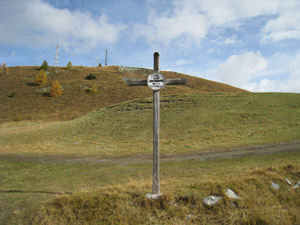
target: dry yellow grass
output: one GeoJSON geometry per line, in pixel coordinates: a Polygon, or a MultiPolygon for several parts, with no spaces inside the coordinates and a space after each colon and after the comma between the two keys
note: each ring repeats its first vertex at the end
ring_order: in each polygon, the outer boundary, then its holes
{"type": "Polygon", "coordinates": [[[79,192],[70,196],[63,196],[45,204],[36,212],[31,214],[30,224],[43,224],[47,225],[62,224],[174,224],[267,224],[278,225],[300,223],[300,188],[294,189],[285,181],[286,177],[294,181],[300,180],[299,169],[299,164],[289,164],[285,166],[253,168],[242,166],[234,168],[239,172],[230,172],[221,178],[217,175],[205,179],[200,175],[186,178],[178,176],[169,178],[162,182],[164,197],[160,200],[149,200],[144,195],[151,189],[149,181],[141,180],[133,180],[125,184],[119,184],[100,188],[90,191],[79,192]],[[223,196],[222,200],[213,206],[203,205],[203,198],[210,195],[223,196]],[[231,199],[224,194],[227,188],[234,190],[240,197],[240,199],[231,199]],[[274,191],[270,186],[272,181],[280,184],[281,188],[274,191]]]}
{"type": "MultiPolygon", "coordinates": [[[[35,76],[39,71],[39,67],[10,67],[10,75],[2,75],[0,78],[0,100],[1,104],[0,115],[0,123],[16,120],[42,120],[46,121],[61,120],[69,120],[74,119],[101,108],[130,100],[143,98],[152,96],[151,90],[145,87],[129,87],[125,85],[123,78],[131,78],[145,79],[151,70],[140,68],[126,68],[117,66],[101,67],[73,67],[73,69],[68,70],[62,67],[50,67],[47,73],[48,84],[44,86],[40,87],[35,86],[35,76]],[[52,85],[58,79],[63,89],[63,94],[58,98],[49,98],[48,96],[52,85]],[[98,85],[98,92],[93,95],[86,93],[86,89],[90,89],[94,85],[98,85]],[[84,78],[91,73],[95,74],[97,80],[87,80],[84,78]]],[[[194,94],[204,92],[244,92],[246,91],[231,86],[198,78],[172,72],[165,72],[161,72],[169,78],[186,78],[188,82],[187,86],[178,87],[180,86],[167,87],[162,91],[162,95],[185,94],[194,94]]]]}

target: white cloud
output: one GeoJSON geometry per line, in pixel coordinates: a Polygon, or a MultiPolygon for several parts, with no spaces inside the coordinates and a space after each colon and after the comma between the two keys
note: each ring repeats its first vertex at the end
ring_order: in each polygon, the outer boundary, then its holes
{"type": "Polygon", "coordinates": [[[294,56],[290,56],[282,54],[276,54],[268,59],[268,66],[261,71],[256,73],[239,83],[239,87],[250,91],[257,92],[295,92],[300,93],[300,63],[299,65],[300,58],[300,54],[294,56]],[[262,79],[255,79],[260,78],[262,79]]]}
{"type": "Polygon", "coordinates": [[[268,79],[264,79],[256,83],[251,83],[243,86],[242,88],[243,88],[252,92],[285,92],[300,93],[300,78],[291,76],[292,77],[289,77],[285,80],[268,79]]]}
{"type": "MultiPolygon", "coordinates": [[[[223,31],[227,28],[237,28],[247,20],[260,16],[271,16],[269,20],[262,30],[262,40],[269,40],[273,41],[291,39],[300,39],[299,29],[300,19],[299,11],[300,9],[300,1],[296,0],[254,0],[250,1],[232,0],[174,0],[171,7],[164,13],[155,10],[155,6],[151,8],[147,24],[135,24],[134,28],[134,32],[137,37],[144,38],[152,45],[169,45],[174,42],[177,44],[185,45],[194,44],[199,45],[209,32],[216,32],[223,31]]],[[[230,39],[223,44],[230,44],[230,39]]]]}
{"type": "Polygon", "coordinates": [[[183,59],[179,59],[181,60],[177,60],[176,63],[177,66],[186,65],[191,64],[194,62],[183,59]]]}
{"type": "Polygon", "coordinates": [[[262,71],[264,71],[268,64],[267,60],[262,56],[260,52],[247,52],[240,55],[233,55],[228,58],[225,62],[220,64],[216,72],[219,79],[223,82],[233,85],[241,87],[243,85],[248,83],[252,79],[256,77],[262,76],[262,71]]]}
{"type": "Polygon", "coordinates": [[[170,44],[170,42],[175,41],[180,42],[182,38],[186,44],[192,42],[200,45],[200,40],[205,37],[207,29],[207,25],[204,16],[198,13],[192,9],[188,7],[181,8],[175,8],[173,15],[169,16],[168,13],[161,15],[152,9],[148,17],[148,25],[136,24],[134,26],[134,33],[139,37],[145,37],[147,41],[151,44],[158,43],[165,46],[170,44]]]}
{"type": "Polygon", "coordinates": [[[235,40],[234,39],[226,38],[225,43],[225,45],[231,45],[235,44],[235,40]]]}
{"type": "Polygon", "coordinates": [[[252,92],[274,92],[278,91],[279,81],[275,80],[265,79],[263,79],[257,83],[253,83],[247,84],[242,86],[242,88],[252,92]]]}
{"type": "Polygon", "coordinates": [[[39,0],[28,0],[24,1],[18,0],[12,0],[8,1],[0,0],[1,5],[0,12],[0,25],[1,29],[0,44],[18,44],[41,47],[47,47],[59,41],[67,48],[77,51],[88,50],[96,46],[100,43],[112,43],[118,41],[120,37],[120,32],[124,29],[124,25],[118,24],[112,24],[108,22],[108,18],[104,15],[96,17],[92,16],[89,12],[71,11],[67,9],[59,9],[52,6],[39,0]]]}
{"type": "Polygon", "coordinates": [[[268,22],[264,27],[262,31],[263,35],[262,42],[273,41],[278,41],[287,40],[291,39],[300,40],[300,13],[299,15],[300,8],[299,3],[298,5],[281,13],[278,17],[269,21],[268,22]]]}

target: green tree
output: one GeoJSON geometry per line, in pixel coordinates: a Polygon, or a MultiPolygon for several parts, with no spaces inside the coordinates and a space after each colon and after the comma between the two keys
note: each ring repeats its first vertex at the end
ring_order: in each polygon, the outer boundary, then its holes
{"type": "Polygon", "coordinates": [[[102,64],[100,63],[99,62],[98,67],[102,67],[102,64]]]}
{"type": "Polygon", "coordinates": [[[40,70],[42,70],[47,71],[49,68],[48,64],[46,60],[44,60],[42,65],[40,66],[40,70]]]}
{"type": "Polygon", "coordinates": [[[50,92],[50,96],[53,97],[59,97],[61,95],[62,91],[61,85],[60,84],[58,80],[56,80],[53,84],[51,89],[50,92]]]}
{"type": "Polygon", "coordinates": [[[67,69],[70,70],[71,70],[73,66],[70,60],[67,65],[67,69]]]}
{"type": "Polygon", "coordinates": [[[39,86],[41,86],[47,84],[47,76],[45,71],[44,70],[40,70],[38,74],[36,75],[35,80],[35,84],[39,86]]]}

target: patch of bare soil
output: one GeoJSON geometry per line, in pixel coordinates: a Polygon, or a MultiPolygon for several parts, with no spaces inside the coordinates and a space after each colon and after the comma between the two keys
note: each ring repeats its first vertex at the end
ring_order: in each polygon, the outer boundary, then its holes
{"type": "MultiPolygon", "coordinates": [[[[268,145],[260,145],[228,149],[210,150],[206,152],[196,152],[183,154],[169,155],[163,155],[159,158],[161,162],[175,161],[190,160],[207,160],[227,158],[236,158],[249,156],[253,155],[268,154],[283,152],[294,152],[300,150],[300,139],[295,141],[286,143],[280,143],[268,145]]],[[[105,158],[86,156],[79,157],[77,156],[55,155],[36,155],[6,154],[0,153],[0,161],[14,161],[35,162],[53,164],[92,164],[107,163],[112,164],[125,165],[133,163],[148,163],[152,162],[152,155],[141,155],[118,158],[105,158]]]]}

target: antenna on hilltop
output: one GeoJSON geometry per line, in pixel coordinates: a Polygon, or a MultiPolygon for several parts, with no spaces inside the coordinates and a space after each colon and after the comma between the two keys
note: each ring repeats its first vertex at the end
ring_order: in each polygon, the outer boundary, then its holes
{"type": "Polygon", "coordinates": [[[108,53],[108,49],[106,49],[106,53],[105,62],[105,66],[107,66],[107,61],[108,53]]]}
{"type": "Polygon", "coordinates": [[[56,49],[55,62],[54,66],[57,67],[58,66],[59,56],[59,43],[58,41],[56,49]]]}

